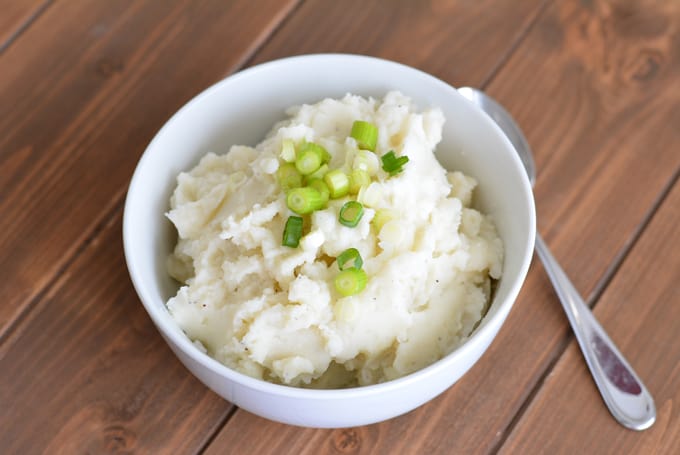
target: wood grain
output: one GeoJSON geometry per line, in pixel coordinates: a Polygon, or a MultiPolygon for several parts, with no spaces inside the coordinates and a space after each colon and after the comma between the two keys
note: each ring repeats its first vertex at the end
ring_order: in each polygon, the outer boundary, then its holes
{"type": "MultiPolygon", "coordinates": [[[[608,281],[608,272],[627,249],[658,198],[680,165],[679,144],[680,105],[675,84],[680,67],[677,32],[680,22],[677,4],[646,2],[580,2],[564,0],[551,4],[490,84],[490,92],[499,98],[524,124],[537,155],[539,182],[536,193],[539,215],[539,226],[559,259],[585,297],[593,294],[608,281]],[[651,58],[650,71],[643,70],[651,58]]],[[[450,390],[436,400],[406,416],[374,426],[355,429],[346,453],[396,453],[408,450],[425,453],[492,452],[503,440],[505,431],[563,349],[571,335],[566,320],[540,264],[535,262],[516,306],[496,340],[482,360],[450,390]]],[[[240,410],[229,421],[210,447],[216,451],[247,447],[239,442],[256,440],[261,453],[275,453],[280,441],[293,441],[296,452],[335,453],[338,449],[333,443],[344,431],[301,430],[257,419],[240,410]]],[[[293,40],[294,32],[285,27],[261,52],[267,56],[310,45],[293,40]]],[[[316,18],[306,7],[288,24],[305,29],[304,13],[316,18]]],[[[441,60],[456,62],[454,41],[439,56],[441,60]]],[[[389,41],[407,42],[412,36],[405,33],[389,41]]],[[[313,42],[320,50],[339,45],[313,42]]],[[[431,55],[423,65],[437,65],[431,55]]]]}
{"type": "Polygon", "coordinates": [[[676,88],[680,70],[680,3],[628,0],[582,2],[563,0],[553,4],[489,89],[519,120],[536,152],[538,175],[536,193],[539,228],[579,289],[591,291],[617,253],[625,249],[637,227],[680,165],[680,155],[677,151],[680,137],[680,92],[676,88]],[[599,254],[590,253],[596,247],[599,254]]]}
{"type": "Polygon", "coordinates": [[[310,0],[304,2],[297,12],[276,34],[272,42],[257,53],[252,63],[257,63],[294,54],[329,52],[340,52],[372,55],[404,63],[424,70],[456,86],[484,84],[534,20],[547,0],[527,0],[520,2],[505,0],[456,1],[444,0],[415,1],[409,0],[394,0],[387,3],[376,0],[347,0],[339,2],[332,0],[310,0]]]}
{"type": "Polygon", "coordinates": [[[0,0],[0,55],[8,45],[17,37],[21,30],[27,27],[34,18],[52,2],[52,0],[0,0]]]}
{"type": "Polygon", "coordinates": [[[617,424],[607,411],[594,385],[576,344],[572,342],[521,419],[503,447],[503,453],[535,453],[539,450],[549,453],[630,453],[676,454],[680,448],[680,345],[677,341],[680,325],[677,308],[680,301],[680,245],[677,241],[680,222],[680,184],[676,184],[647,229],[626,259],[621,269],[598,303],[594,312],[632,364],[655,398],[658,415],[656,423],[650,429],[640,433],[628,430],[617,424]]]}
{"type": "Polygon", "coordinates": [[[129,281],[124,261],[119,212],[115,219],[81,255],[22,325],[0,349],[0,452],[9,454],[52,453],[191,453],[201,448],[232,406],[212,393],[184,369],[162,339],[140,303],[129,281]]]}
{"type": "Polygon", "coordinates": [[[680,167],[680,93],[676,90],[680,67],[680,4],[676,2],[579,0],[389,2],[307,0],[295,9],[296,1],[164,1],[94,2],[71,0],[53,4],[0,57],[0,273],[0,453],[197,453],[207,445],[207,453],[465,453],[563,451],[583,453],[596,446],[600,452],[618,451],[674,453],[680,445],[678,402],[680,353],[673,337],[679,321],[677,245],[664,240],[677,237],[679,192],[677,183],[629,256],[625,256],[680,167]],[[149,139],[168,116],[196,92],[240,66],[293,54],[331,51],[370,54],[414,65],[456,85],[486,85],[517,116],[535,149],[539,172],[537,196],[540,229],[581,292],[595,301],[614,275],[595,311],[658,398],[659,422],[643,435],[621,431],[608,416],[585,369],[551,287],[539,263],[535,262],[518,300],[498,338],[468,374],[445,394],[411,413],[382,424],[339,430],[312,430],[276,424],[232,407],[194,380],[172,355],[144,312],[127,278],[120,239],[120,203],[133,166],[149,139]]]}
{"type": "Polygon", "coordinates": [[[4,277],[0,290],[0,336],[59,271],[66,266],[78,249],[120,202],[135,164],[146,145],[167,118],[192,96],[242,64],[293,7],[296,1],[264,0],[256,4],[251,2],[137,0],[128,2],[98,2],[75,0],[54,4],[0,58],[0,165],[4,169],[0,176],[0,269],[4,277]]]}

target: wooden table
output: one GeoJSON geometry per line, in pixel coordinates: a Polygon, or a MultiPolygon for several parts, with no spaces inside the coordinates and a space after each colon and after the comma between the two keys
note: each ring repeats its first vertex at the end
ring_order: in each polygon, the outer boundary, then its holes
{"type": "Polygon", "coordinates": [[[680,2],[676,0],[485,0],[481,1],[183,0],[0,0],[0,331],[0,453],[328,453],[680,453],[680,91],[680,2]],[[157,130],[175,110],[205,87],[242,68],[284,56],[317,52],[346,52],[379,56],[420,68],[456,86],[471,85],[485,89],[507,106],[523,127],[535,151],[539,174],[536,190],[539,229],[568,274],[656,398],[657,423],[644,433],[624,429],[611,418],[598,394],[541,264],[535,259],[517,303],[495,342],[475,367],[447,392],[411,413],[383,423],[358,428],[329,430],[304,429],[267,421],[235,407],[212,393],[188,373],[166,346],[145,313],[128,278],[121,245],[121,215],[126,188],[138,158],[157,130]]]}

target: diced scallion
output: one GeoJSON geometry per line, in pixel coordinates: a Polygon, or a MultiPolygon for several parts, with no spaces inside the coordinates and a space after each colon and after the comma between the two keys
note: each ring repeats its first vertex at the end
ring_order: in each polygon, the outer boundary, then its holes
{"type": "Polygon", "coordinates": [[[293,140],[289,139],[283,139],[281,145],[281,151],[280,156],[283,161],[289,163],[293,163],[296,159],[295,144],[293,140]]]}
{"type": "Polygon", "coordinates": [[[324,175],[324,181],[327,185],[330,193],[330,197],[334,199],[339,198],[344,196],[348,193],[349,187],[349,179],[347,175],[339,169],[335,169],[330,171],[324,175]]]}
{"type": "Polygon", "coordinates": [[[325,182],[321,179],[313,179],[308,181],[308,186],[317,190],[320,194],[322,198],[322,207],[325,207],[328,201],[330,196],[330,192],[328,187],[325,182]]]}
{"type": "Polygon", "coordinates": [[[300,188],[295,188],[289,191],[286,199],[288,208],[295,213],[302,215],[310,213],[323,207],[324,203],[322,195],[316,189],[309,187],[302,187],[300,188]]]}
{"type": "Polygon", "coordinates": [[[403,167],[409,160],[408,156],[403,156],[397,157],[392,150],[387,153],[381,157],[382,164],[382,168],[392,176],[403,171],[403,167]]]}
{"type": "Polygon", "coordinates": [[[314,179],[322,179],[329,170],[328,164],[324,164],[320,166],[317,170],[310,174],[306,176],[306,177],[308,181],[314,179]]]}
{"type": "Polygon", "coordinates": [[[327,163],[330,161],[331,157],[330,153],[322,146],[318,144],[311,142],[305,142],[300,145],[298,153],[304,152],[310,150],[317,154],[321,160],[322,163],[327,163]]]}
{"type": "Polygon", "coordinates": [[[311,174],[316,171],[321,167],[322,162],[322,158],[321,154],[314,149],[308,147],[298,152],[297,157],[295,161],[295,166],[298,171],[303,175],[307,175],[311,174]]]}
{"type": "Polygon", "coordinates": [[[277,171],[277,176],[279,184],[284,192],[289,190],[293,188],[297,188],[302,186],[302,176],[297,170],[295,165],[291,163],[285,163],[281,165],[277,171]]]}
{"type": "Polygon", "coordinates": [[[350,136],[355,139],[359,148],[366,150],[374,151],[377,143],[378,134],[378,130],[376,126],[369,122],[361,121],[355,121],[352,126],[350,136]]]}
{"type": "Polygon", "coordinates": [[[362,186],[357,195],[357,200],[365,206],[370,207],[377,207],[381,204],[383,197],[383,192],[381,184],[377,182],[373,182],[366,186],[362,186]]]}
{"type": "Polygon", "coordinates": [[[343,252],[338,256],[336,260],[339,268],[342,271],[346,269],[351,268],[362,269],[363,261],[359,252],[356,248],[349,248],[343,252]]]}
{"type": "Polygon", "coordinates": [[[362,204],[356,201],[347,201],[342,207],[339,214],[339,222],[343,225],[349,227],[356,227],[363,215],[363,208],[362,204]]]}
{"type": "Polygon", "coordinates": [[[287,220],[284,228],[282,240],[282,245],[290,247],[295,248],[299,246],[299,242],[302,236],[303,223],[303,219],[298,216],[290,216],[287,220]]]}
{"type": "Polygon", "coordinates": [[[375,175],[379,167],[378,158],[375,153],[365,150],[358,150],[355,155],[353,159],[352,166],[353,169],[360,169],[366,171],[370,175],[375,175]]]}
{"type": "Polygon", "coordinates": [[[367,171],[360,169],[356,169],[351,172],[349,179],[349,194],[357,194],[362,187],[367,187],[371,182],[371,178],[367,171]]]}
{"type": "Polygon", "coordinates": [[[388,222],[396,218],[395,214],[392,210],[386,209],[380,209],[376,211],[371,223],[378,234],[381,231],[384,225],[388,222]]]}
{"type": "Polygon", "coordinates": [[[366,272],[362,269],[352,268],[351,267],[342,271],[335,277],[335,286],[337,291],[344,296],[349,296],[354,295],[362,291],[365,287],[367,283],[367,277],[366,272]]]}

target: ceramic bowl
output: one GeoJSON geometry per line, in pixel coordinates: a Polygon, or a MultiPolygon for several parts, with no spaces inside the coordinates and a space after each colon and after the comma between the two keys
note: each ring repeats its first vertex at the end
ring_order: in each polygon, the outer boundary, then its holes
{"type": "Polygon", "coordinates": [[[531,260],[535,233],[535,209],[530,184],[513,147],[491,119],[467,101],[450,85],[414,68],[375,58],[353,55],[322,54],[292,57],[255,66],[226,78],[202,92],[180,109],[160,130],[144,152],[132,177],[125,205],[123,233],[126,260],[132,281],[142,303],[161,334],[182,363],[201,381],[225,399],[248,411],[272,420],[308,427],[350,427],[382,421],[410,411],[438,395],[458,381],[482,355],[494,339],[512,307],[524,280],[531,260]],[[253,378],[232,370],[199,351],[178,327],[167,311],[165,303],[177,290],[177,284],[166,273],[165,262],[175,243],[174,229],[164,215],[179,172],[191,169],[207,150],[227,150],[231,144],[257,145],[289,106],[315,102],[328,97],[340,98],[348,92],[364,96],[381,97],[390,90],[398,90],[411,97],[420,108],[440,107],[446,118],[442,140],[437,149],[437,157],[446,168],[460,170],[476,178],[479,183],[476,195],[476,207],[493,217],[505,247],[504,270],[488,312],[467,341],[444,358],[425,368],[401,378],[376,385],[336,390],[312,390],[278,385],[253,378]]]}

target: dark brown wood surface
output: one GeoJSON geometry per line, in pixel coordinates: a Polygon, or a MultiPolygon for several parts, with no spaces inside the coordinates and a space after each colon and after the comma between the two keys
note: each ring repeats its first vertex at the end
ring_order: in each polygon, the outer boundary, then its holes
{"type": "Polygon", "coordinates": [[[36,306],[20,327],[0,348],[0,369],[3,373],[0,401],[3,405],[0,415],[0,445],[3,453],[29,454],[37,451],[71,453],[142,452],[192,453],[200,449],[213,432],[219,428],[231,405],[213,394],[185,370],[169,349],[140,305],[128,278],[123,255],[120,217],[118,216],[103,228],[36,306]]]}
{"type": "Polygon", "coordinates": [[[677,406],[680,401],[680,353],[677,347],[680,321],[677,317],[677,308],[680,301],[680,242],[677,241],[680,223],[680,185],[676,184],[628,255],[622,266],[599,300],[594,312],[599,321],[609,329],[609,335],[626,354],[628,360],[646,381],[646,385],[655,397],[658,415],[656,423],[642,435],[631,431],[623,431],[609,417],[595,388],[590,386],[592,382],[575,340],[571,342],[515,428],[503,448],[503,453],[526,453],[540,444],[547,453],[677,453],[680,448],[680,413],[677,406]]]}
{"type": "Polygon", "coordinates": [[[30,307],[53,279],[65,270],[86,243],[92,239],[103,222],[119,209],[129,179],[139,156],[162,123],[184,103],[198,92],[240,66],[279,24],[296,3],[274,0],[248,2],[143,0],[101,2],[71,0],[51,5],[0,57],[0,161],[3,171],[0,177],[0,247],[0,268],[6,276],[0,291],[0,337],[12,322],[30,307]]]}
{"type": "Polygon", "coordinates": [[[25,29],[49,6],[52,0],[0,0],[0,54],[11,43],[14,38],[20,34],[25,29]]]}
{"type": "Polygon", "coordinates": [[[82,0],[45,2],[0,0],[0,233],[0,453],[494,453],[677,453],[680,443],[678,408],[680,345],[674,338],[680,331],[680,251],[677,247],[680,199],[680,2],[643,0],[420,1],[244,0],[229,1],[147,0],[97,2],[82,0]],[[540,230],[556,257],[657,398],[658,420],[652,429],[637,434],[615,424],[600,400],[541,264],[536,258],[518,300],[496,341],[469,373],[443,395],[411,413],[380,424],[351,429],[311,430],[270,422],[233,407],[200,384],[176,360],[147,317],[127,277],[120,239],[122,200],[137,159],[160,126],[181,105],[205,87],[240,68],[276,58],[314,52],[345,52],[373,55],[413,65],[455,85],[475,85],[487,89],[517,117],[534,149],[538,170],[536,198],[540,230]]]}

